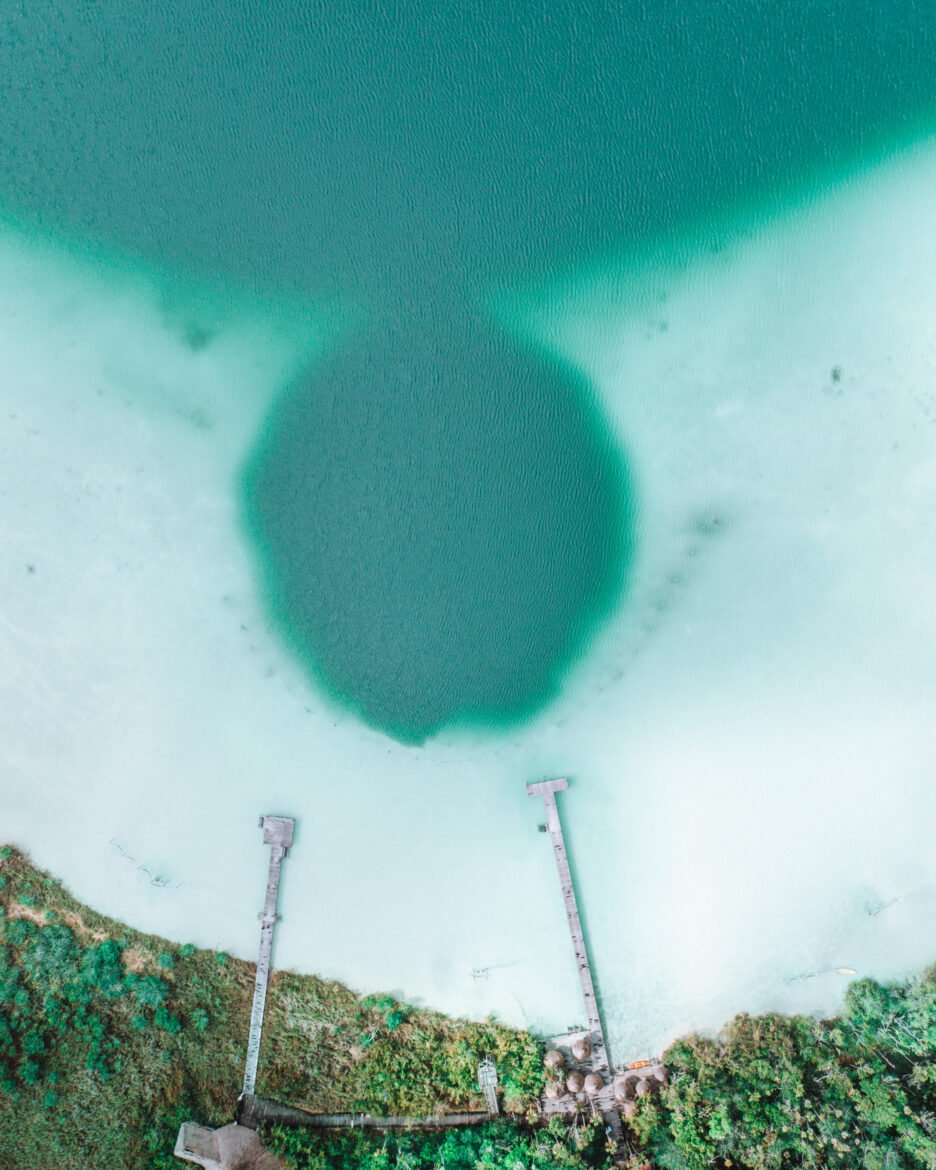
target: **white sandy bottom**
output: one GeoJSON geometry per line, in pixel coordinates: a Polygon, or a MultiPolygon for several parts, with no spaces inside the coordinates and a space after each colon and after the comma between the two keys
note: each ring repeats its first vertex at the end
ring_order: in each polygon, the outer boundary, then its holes
{"type": "Polygon", "coordinates": [[[936,961],[934,848],[936,652],[936,236],[928,213],[936,150],[914,152],[677,276],[604,270],[552,334],[591,374],[627,448],[640,494],[640,546],[627,604],[557,702],[533,724],[507,736],[443,735],[423,749],[403,748],[333,708],[308,684],[271,633],[239,526],[236,473],[275,392],[302,362],[315,330],[254,306],[224,313],[208,345],[193,353],[153,282],[97,273],[9,232],[0,242],[4,406],[0,476],[3,505],[0,736],[0,837],[19,842],[86,901],[141,928],[252,956],[266,862],[255,820],[262,811],[298,817],[297,841],[284,868],[277,962],[462,1012],[557,1030],[583,1019],[552,855],[525,782],[566,773],[572,786],[560,799],[615,1059],[646,1056],[689,1027],[715,1028],[737,1010],[834,1010],[847,978],[836,967],[887,979],[936,961]]]}

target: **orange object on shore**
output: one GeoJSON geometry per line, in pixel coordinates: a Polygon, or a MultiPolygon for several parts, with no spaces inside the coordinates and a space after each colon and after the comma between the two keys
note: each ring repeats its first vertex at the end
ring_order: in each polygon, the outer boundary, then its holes
{"type": "Polygon", "coordinates": [[[649,1067],[652,1061],[646,1060],[634,1062],[629,1065],[629,1069],[636,1069],[640,1068],[649,1067]]]}

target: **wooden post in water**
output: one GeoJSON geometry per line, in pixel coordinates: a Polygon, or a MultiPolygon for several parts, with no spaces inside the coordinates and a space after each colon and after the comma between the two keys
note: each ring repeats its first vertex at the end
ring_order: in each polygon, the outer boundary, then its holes
{"type": "Polygon", "coordinates": [[[292,843],[294,828],[294,819],[264,815],[259,821],[263,831],[263,843],[271,845],[271,851],[264,909],[260,915],[261,933],[242,1094],[253,1094],[255,1088],[266,996],[270,970],[274,927],[278,917],[276,910],[281,863],[292,843]]]}

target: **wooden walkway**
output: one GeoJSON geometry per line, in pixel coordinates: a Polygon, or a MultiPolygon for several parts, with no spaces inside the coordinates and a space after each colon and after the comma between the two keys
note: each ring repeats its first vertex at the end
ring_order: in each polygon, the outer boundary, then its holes
{"type": "Polygon", "coordinates": [[[598,1067],[610,1070],[594,985],[576,900],[555,794],[569,787],[565,778],[527,785],[527,792],[529,796],[541,795],[546,806],[547,823],[553,846],[568,923],[586,1011],[587,1022],[598,1067]]]}
{"type": "MultiPolygon", "coordinates": [[[[568,781],[564,778],[526,785],[528,796],[541,796],[545,803],[548,830],[551,838],[585,1007],[592,1053],[588,1061],[588,1068],[603,1075],[605,1082],[604,1090],[593,1099],[616,1143],[620,1144],[623,1139],[620,1116],[614,1101],[610,1083],[611,1067],[579,913],[556,800],[556,792],[568,790],[568,781]]],[[[564,1113],[569,1111],[571,1103],[544,1101],[546,1112],[564,1113]]]]}
{"type": "Polygon", "coordinates": [[[260,916],[261,933],[242,1093],[253,1094],[255,1088],[267,988],[269,980],[274,929],[278,916],[276,911],[281,864],[293,840],[294,821],[288,817],[262,816],[260,822],[263,832],[263,843],[271,846],[270,860],[264,908],[260,916]]]}
{"type": "Polygon", "coordinates": [[[482,1111],[467,1113],[404,1117],[392,1116],[376,1116],[366,1113],[317,1114],[245,1093],[240,1100],[238,1121],[240,1125],[253,1129],[266,1122],[301,1128],[338,1128],[421,1129],[434,1130],[479,1125],[494,1120],[495,1115],[482,1111]]]}

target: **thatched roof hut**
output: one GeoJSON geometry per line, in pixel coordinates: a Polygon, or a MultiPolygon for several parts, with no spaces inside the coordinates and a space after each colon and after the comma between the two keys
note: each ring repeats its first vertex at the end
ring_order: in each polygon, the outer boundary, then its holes
{"type": "Polygon", "coordinates": [[[544,1056],[544,1065],[548,1068],[553,1068],[558,1069],[562,1067],[564,1063],[564,1057],[562,1053],[557,1050],[551,1050],[544,1056]]]}
{"type": "Polygon", "coordinates": [[[581,1061],[587,1060],[592,1055],[592,1047],[588,1037],[580,1037],[573,1042],[571,1050],[576,1060],[581,1061]]]}
{"type": "Polygon", "coordinates": [[[600,1074],[593,1072],[585,1076],[584,1085],[585,1092],[591,1095],[599,1093],[604,1087],[604,1080],[600,1074]]]}
{"type": "Polygon", "coordinates": [[[564,1090],[562,1083],[558,1081],[552,1081],[547,1084],[545,1091],[546,1098],[550,1100],[556,1100],[562,1097],[564,1090]]]}
{"type": "Polygon", "coordinates": [[[631,1120],[635,1117],[637,1110],[637,1104],[636,1100],[630,1099],[625,1102],[622,1108],[622,1115],[627,1120],[631,1120]]]}
{"type": "Polygon", "coordinates": [[[585,1080],[581,1072],[574,1071],[567,1077],[566,1086],[570,1093],[577,1093],[581,1092],[584,1086],[585,1080]]]}
{"type": "Polygon", "coordinates": [[[649,1094],[651,1090],[651,1082],[646,1078],[641,1078],[638,1082],[635,1089],[636,1095],[639,1097],[649,1094]]]}

